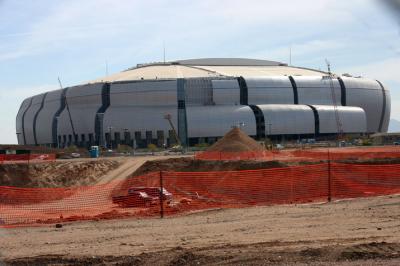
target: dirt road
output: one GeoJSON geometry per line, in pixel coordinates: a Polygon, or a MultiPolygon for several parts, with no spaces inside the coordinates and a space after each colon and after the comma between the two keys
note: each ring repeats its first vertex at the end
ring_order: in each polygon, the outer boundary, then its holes
{"type": "Polygon", "coordinates": [[[132,157],[128,157],[120,159],[122,163],[118,168],[114,170],[109,172],[100,179],[98,183],[100,184],[104,184],[115,180],[123,180],[132,174],[146,162],[148,161],[161,160],[176,158],[187,157],[182,155],[178,156],[169,155],[167,156],[154,156],[132,157]]]}
{"type": "Polygon", "coordinates": [[[147,265],[197,265],[201,264],[222,265],[241,265],[245,264],[260,265],[268,263],[277,264],[312,263],[332,263],[336,265],[400,265],[400,195],[395,196],[352,200],[319,205],[280,206],[224,210],[216,210],[167,219],[131,220],[122,220],[68,224],[58,230],[54,226],[7,230],[7,235],[3,235],[0,244],[1,255],[6,262],[18,265],[40,265],[57,262],[57,265],[103,263],[107,264],[120,263],[147,265]]]}

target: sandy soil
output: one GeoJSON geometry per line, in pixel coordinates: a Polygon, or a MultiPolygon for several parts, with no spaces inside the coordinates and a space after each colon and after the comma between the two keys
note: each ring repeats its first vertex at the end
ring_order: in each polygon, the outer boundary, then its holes
{"type": "Polygon", "coordinates": [[[108,172],[118,168],[123,161],[119,159],[114,159],[84,160],[81,159],[77,160],[69,160],[65,161],[61,160],[54,162],[35,163],[27,164],[6,164],[0,165],[0,186],[33,187],[62,187],[83,186],[93,184],[108,172]]]}
{"type": "Polygon", "coordinates": [[[264,169],[286,167],[290,165],[298,165],[298,163],[286,163],[275,161],[259,161],[255,160],[239,161],[212,161],[196,160],[192,157],[185,157],[183,158],[157,159],[153,160],[149,160],[140,167],[135,171],[134,176],[140,176],[148,173],[155,172],[164,171],[187,172],[197,172],[220,171],[228,171],[249,170],[264,169]]]}
{"type": "MultiPolygon", "coordinates": [[[[191,161],[192,156],[188,156],[176,155],[178,156],[170,155],[167,156],[154,156],[132,157],[127,157],[123,163],[118,168],[113,171],[111,171],[101,178],[98,183],[103,184],[113,181],[118,180],[123,180],[131,176],[135,173],[135,177],[136,176],[140,175],[136,173],[144,174],[144,171],[137,171],[147,164],[153,165],[152,162],[167,162],[171,160],[178,160],[178,161],[182,160],[186,161],[187,160],[191,161]]],[[[151,171],[160,171],[156,168],[151,168],[150,172],[151,171]]]]}
{"type": "Polygon", "coordinates": [[[0,243],[0,256],[8,263],[16,265],[40,265],[52,263],[59,265],[81,264],[130,265],[261,265],[269,264],[296,265],[400,265],[400,195],[394,196],[352,200],[319,205],[308,205],[261,207],[243,209],[215,210],[166,219],[132,220],[123,220],[66,224],[58,229],[53,226],[36,228],[10,229],[6,230],[0,243]]]}
{"type": "Polygon", "coordinates": [[[182,157],[182,156],[154,156],[132,157],[113,157],[97,159],[86,158],[58,160],[55,162],[47,162],[24,164],[25,163],[13,164],[0,164],[0,186],[31,187],[66,187],[85,186],[95,184],[104,184],[116,180],[122,180],[128,177],[144,164],[148,161],[167,159],[171,158],[182,157]]]}

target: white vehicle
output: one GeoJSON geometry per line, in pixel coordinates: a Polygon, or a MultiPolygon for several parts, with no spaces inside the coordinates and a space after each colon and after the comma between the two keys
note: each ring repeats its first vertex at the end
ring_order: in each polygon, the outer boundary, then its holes
{"type": "Polygon", "coordinates": [[[80,158],[80,154],[78,153],[71,153],[71,157],[74,158],[80,158]]]}

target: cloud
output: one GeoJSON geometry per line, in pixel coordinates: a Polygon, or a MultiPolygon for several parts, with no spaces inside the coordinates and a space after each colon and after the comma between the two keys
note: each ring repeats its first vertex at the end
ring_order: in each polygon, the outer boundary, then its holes
{"type": "Polygon", "coordinates": [[[389,57],[387,51],[398,56],[399,50],[396,28],[392,20],[385,21],[382,12],[377,12],[375,1],[357,0],[348,1],[326,0],[304,0],[300,1],[286,0],[203,0],[199,1],[165,0],[86,0],[48,1],[6,1],[0,10],[0,71],[7,74],[4,83],[12,84],[11,91],[5,84],[0,90],[0,99],[4,115],[0,119],[7,119],[12,129],[19,104],[25,97],[59,87],[54,85],[34,86],[21,86],[28,84],[51,84],[57,75],[61,75],[66,84],[74,85],[84,80],[90,80],[104,74],[104,63],[108,60],[110,72],[122,70],[139,63],[162,60],[162,42],[167,44],[167,59],[182,59],[191,57],[253,57],[289,62],[289,46],[292,45],[293,64],[301,66],[325,68],[324,59],[328,58],[336,68],[362,76],[375,77],[389,83],[398,81],[395,65],[399,65],[398,57],[382,60],[389,57]],[[369,63],[378,59],[380,63],[369,63]]]}
{"type": "Polygon", "coordinates": [[[280,1],[264,0],[249,0],[245,2],[237,0],[208,0],[192,2],[184,2],[176,0],[168,1],[90,0],[82,1],[72,0],[58,3],[48,13],[36,20],[32,20],[31,26],[23,31],[0,34],[0,38],[14,42],[11,48],[0,53],[0,60],[10,60],[32,55],[37,55],[51,51],[69,50],[79,46],[84,47],[99,44],[118,43],[122,40],[130,41],[134,49],[151,46],[155,41],[162,43],[163,39],[182,40],[194,40],[198,43],[205,42],[206,35],[212,41],[237,38],[240,32],[251,32],[255,26],[260,29],[264,28],[273,37],[273,28],[293,27],[292,34],[297,30],[304,32],[324,27],[328,31],[350,22],[352,18],[350,14],[361,0],[354,0],[346,4],[332,0],[324,0],[318,1],[310,0],[298,1],[284,0],[280,1]]]}
{"type": "Polygon", "coordinates": [[[53,90],[59,87],[55,84],[46,84],[41,86],[21,87],[11,87],[7,88],[3,87],[0,87],[0,94],[1,110],[0,123],[2,126],[0,133],[0,143],[5,144],[15,144],[17,140],[15,133],[15,119],[19,109],[20,105],[25,98],[45,92],[53,90]]]}
{"type": "Polygon", "coordinates": [[[350,68],[344,68],[342,71],[352,74],[356,76],[364,76],[381,80],[387,82],[400,83],[399,67],[400,65],[400,56],[394,57],[389,58],[379,61],[361,65],[356,65],[350,68]]]}
{"type": "Polygon", "coordinates": [[[384,83],[385,86],[390,90],[391,98],[391,115],[393,118],[400,119],[400,75],[398,75],[399,71],[398,71],[400,64],[400,56],[388,58],[380,61],[367,64],[359,65],[354,66],[350,68],[343,68],[340,73],[349,73],[355,76],[362,76],[374,79],[377,79],[384,83]]]}

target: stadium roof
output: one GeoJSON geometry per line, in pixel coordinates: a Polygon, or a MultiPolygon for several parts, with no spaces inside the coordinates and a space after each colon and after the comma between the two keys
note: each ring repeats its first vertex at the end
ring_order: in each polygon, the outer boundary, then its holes
{"type": "Polygon", "coordinates": [[[91,81],[88,83],[103,82],[110,82],[134,80],[174,79],[181,78],[219,77],[237,77],[241,76],[248,77],[277,76],[321,76],[327,73],[317,70],[289,66],[283,63],[273,61],[252,59],[236,58],[205,58],[203,59],[193,59],[151,63],[145,64],[138,64],[136,67],[128,69],[122,72],[114,74],[91,81]]]}

